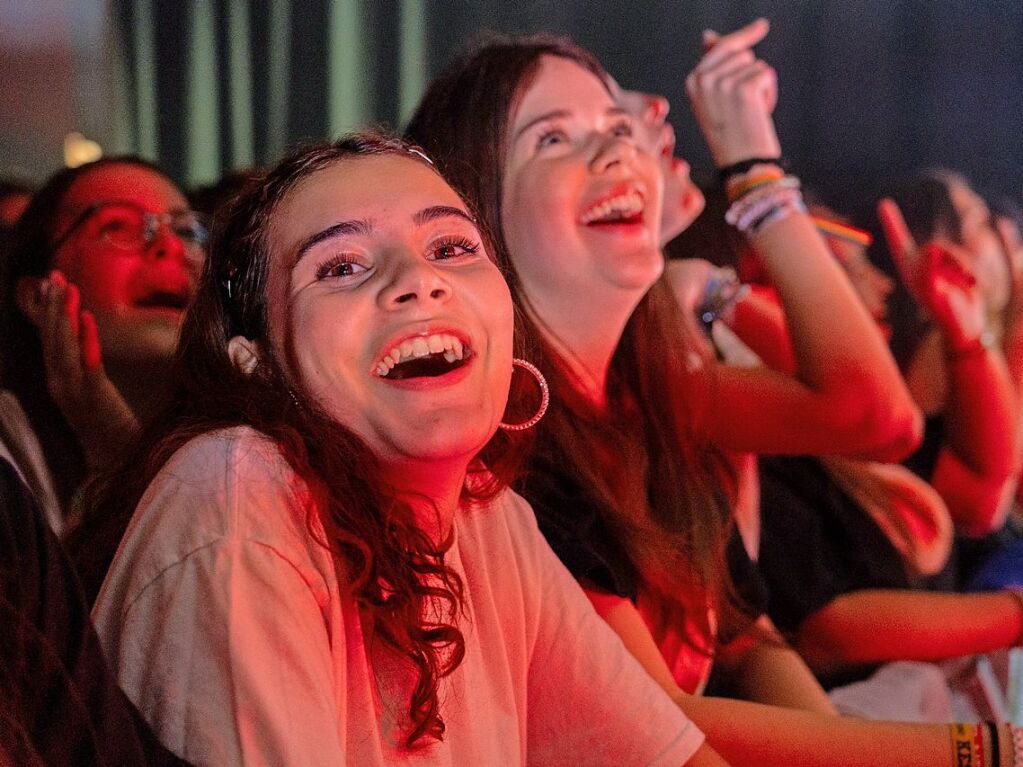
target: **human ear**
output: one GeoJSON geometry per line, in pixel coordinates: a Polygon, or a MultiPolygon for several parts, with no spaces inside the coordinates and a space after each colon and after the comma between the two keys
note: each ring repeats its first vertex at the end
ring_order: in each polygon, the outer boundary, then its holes
{"type": "Polygon", "coordinates": [[[44,288],[48,283],[43,277],[27,276],[18,280],[15,291],[15,301],[20,311],[38,328],[43,324],[47,302],[44,288]]]}
{"type": "Polygon", "coordinates": [[[261,351],[259,343],[239,335],[231,338],[228,344],[228,355],[235,367],[242,373],[247,376],[252,374],[260,360],[261,351]]]}

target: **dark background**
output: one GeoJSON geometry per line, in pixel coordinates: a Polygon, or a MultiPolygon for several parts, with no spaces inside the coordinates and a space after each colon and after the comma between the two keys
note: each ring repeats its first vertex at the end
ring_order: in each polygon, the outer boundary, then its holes
{"type": "MultiPolygon", "coordinates": [[[[779,72],[780,100],[776,115],[783,146],[793,171],[838,203],[860,201],[919,168],[940,165],[964,171],[982,190],[1020,197],[1023,192],[1023,0],[941,0],[734,2],[703,0],[559,0],[289,0],[285,134],[272,137],[268,122],[268,50],[282,34],[269,28],[277,0],[196,0],[211,9],[219,67],[201,87],[219,84],[218,151],[213,167],[202,167],[206,182],[237,165],[273,163],[282,147],[301,140],[328,137],[332,131],[328,98],[329,13],[356,8],[362,63],[357,76],[364,96],[359,119],[399,127],[409,105],[399,103],[402,21],[412,19],[425,50],[414,63],[424,83],[482,30],[509,32],[553,31],[567,34],[593,51],[624,86],[663,93],[672,100],[679,152],[699,170],[710,161],[686,106],[682,81],[697,59],[702,29],[731,30],[762,14],[772,21],[772,31],[757,51],[779,72]],[[251,79],[251,149],[239,156],[227,106],[230,72],[224,51],[235,34],[228,9],[240,3],[247,13],[251,79]]],[[[11,80],[1,88],[0,171],[44,177],[61,161],[49,144],[84,121],[88,132],[102,134],[110,119],[92,93],[81,97],[83,81],[96,91],[106,70],[96,65],[85,78],[79,62],[95,59],[120,41],[127,74],[121,97],[128,118],[109,151],[139,150],[138,129],[130,120],[142,86],[157,108],[155,158],[185,184],[196,183],[195,140],[189,145],[189,18],[195,3],[172,0],[145,0],[152,14],[139,13],[141,0],[83,0],[64,14],[69,31],[64,49],[51,54],[21,44],[22,76],[51,78],[41,86],[11,80]],[[155,78],[147,85],[132,80],[133,41],[144,18],[154,19],[155,78]],[[78,39],[90,6],[104,18],[109,37],[83,42],[78,39]]],[[[0,23],[11,17],[20,0],[0,0],[0,23]]],[[[0,46],[0,66],[13,62],[10,35],[0,46]]],[[[48,23],[23,22],[18,33],[48,23]]]]}

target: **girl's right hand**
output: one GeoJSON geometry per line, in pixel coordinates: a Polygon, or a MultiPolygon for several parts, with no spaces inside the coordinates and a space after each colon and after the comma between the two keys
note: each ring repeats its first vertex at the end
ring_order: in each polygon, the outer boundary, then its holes
{"type": "Polygon", "coordinates": [[[948,241],[936,240],[917,246],[894,199],[886,198],[878,203],[878,215],[894,262],[904,283],[916,301],[927,309],[942,330],[950,347],[954,350],[968,346],[980,340],[986,328],[986,317],[984,301],[974,276],[968,267],[969,255],[960,247],[948,241]]]}
{"type": "Polygon", "coordinates": [[[758,19],[745,27],[723,36],[709,30],[704,33],[704,55],[686,80],[686,87],[695,117],[708,144],[713,160],[719,168],[752,158],[776,158],[782,155],[772,115],[777,101],[777,82],[775,70],[755,55],[752,48],[766,36],[770,24],[764,19],[758,19]]]}
{"type": "Polygon", "coordinates": [[[46,371],[46,384],[51,396],[78,437],[90,466],[97,467],[106,464],[139,427],[136,417],[120,393],[105,373],[102,362],[100,341],[95,319],[90,311],[81,309],[79,291],[61,272],[55,271],[39,283],[39,311],[31,318],[38,328],[46,371]]]}

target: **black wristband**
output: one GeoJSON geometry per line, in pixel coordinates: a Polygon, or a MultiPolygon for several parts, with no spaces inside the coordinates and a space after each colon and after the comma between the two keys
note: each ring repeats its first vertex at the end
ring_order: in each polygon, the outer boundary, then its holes
{"type": "Polygon", "coordinates": [[[719,168],[718,171],[719,179],[723,182],[727,181],[730,177],[746,173],[755,166],[761,164],[768,164],[775,165],[785,170],[786,164],[783,157],[775,157],[773,158],[751,158],[744,160],[719,168]]]}

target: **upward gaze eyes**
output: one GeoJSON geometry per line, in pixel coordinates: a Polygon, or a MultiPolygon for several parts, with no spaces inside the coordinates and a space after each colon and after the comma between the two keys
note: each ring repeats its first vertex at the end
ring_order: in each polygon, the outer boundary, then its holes
{"type": "MultiPolygon", "coordinates": [[[[354,253],[339,253],[328,258],[316,267],[315,275],[316,281],[335,280],[345,283],[358,280],[372,270],[372,264],[354,253]]],[[[464,236],[457,235],[441,238],[429,244],[425,257],[427,261],[445,262],[473,256],[480,252],[481,247],[479,242],[464,236]]]]}
{"type": "MultiPolygon", "coordinates": [[[[568,131],[561,127],[549,126],[539,132],[536,142],[537,150],[567,144],[571,141],[568,131]]],[[[607,127],[607,134],[619,138],[631,138],[634,134],[631,118],[623,117],[607,127]]]]}

